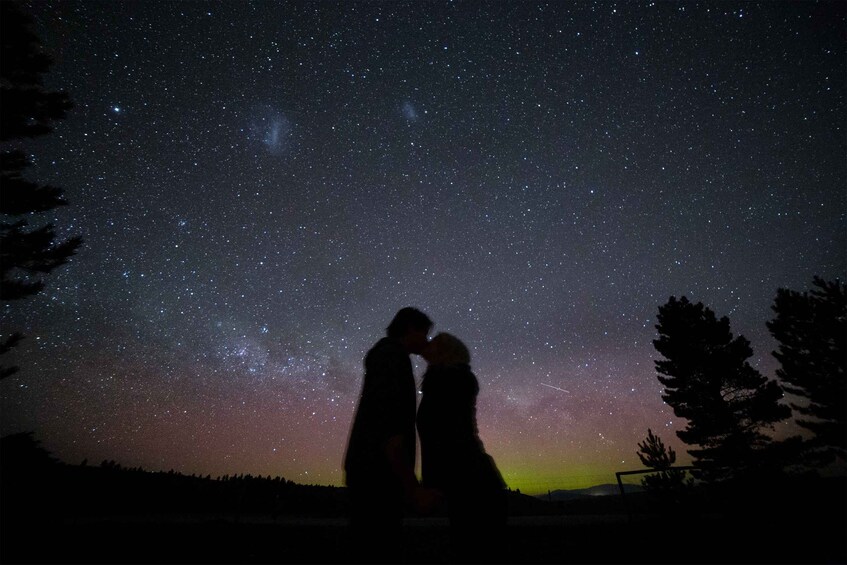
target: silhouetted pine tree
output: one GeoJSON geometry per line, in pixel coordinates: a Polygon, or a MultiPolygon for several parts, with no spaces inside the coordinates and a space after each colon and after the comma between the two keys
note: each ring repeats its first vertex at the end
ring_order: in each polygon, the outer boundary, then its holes
{"type": "Polygon", "coordinates": [[[665,446],[664,442],[648,428],[648,436],[644,441],[637,444],[639,449],[636,453],[643,464],[647,467],[659,471],[653,475],[646,475],[641,481],[646,490],[661,495],[679,490],[686,484],[684,470],[672,469],[676,459],[676,451],[671,447],[665,446]]]}
{"type": "MultiPolygon", "coordinates": [[[[66,92],[49,92],[43,86],[42,75],[47,72],[53,60],[43,52],[40,40],[30,29],[32,22],[16,1],[4,0],[0,4],[0,141],[6,146],[0,154],[0,212],[3,216],[0,229],[0,299],[6,301],[25,298],[41,291],[45,287],[41,277],[66,262],[82,243],[78,236],[57,243],[54,227],[51,223],[30,229],[28,220],[32,214],[67,205],[60,188],[47,185],[42,186],[24,179],[21,172],[31,164],[25,153],[19,149],[8,149],[9,143],[46,134],[52,131],[51,122],[65,118],[72,104],[66,92]]],[[[23,338],[19,332],[0,340],[0,354],[7,352],[23,338]]],[[[0,379],[10,376],[18,367],[0,367],[0,379]]]]}
{"type": "Polygon", "coordinates": [[[716,319],[715,314],[701,303],[692,304],[684,296],[679,300],[672,296],[667,303],[659,308],[657,329],[660,337],[654,341],[655,348],[665,359],[655,361],[659,381],[665,388],[662,397],[678,417],[688,420],[686,429],[676,432],[679,438],[693,448],[688,451],[698,472],[694,475],[708,482],[743,476],[752,471],[765,469],[770,460],[771,438],[762,431],[790,416],[790,407],[777,403],[784,395],[779,385],[763,376],[746,361],[753,353],[749,343],[743,336],[733,337],[727,317],[716,319]]]}
{"type": "Polygon", "coordinates": [[[778,289],[772,308],[777,316],[766,325],[779,344],[778,351],[772,352],[781,365],[776,374],[786,392],[800,397],[802,403],[791,403],[790,407],[806,418],[798,418],[796,423],[815,434],[806,447],[817,463],[830,463],[836,455],[843,457],[847,454],[847,378],[844,373],[847,362],[847,292],[844,284],[837,280],[828,282],[816,276],[813,281],[814,288],[809,292],[799,292],[783,288],[778,289]]]}

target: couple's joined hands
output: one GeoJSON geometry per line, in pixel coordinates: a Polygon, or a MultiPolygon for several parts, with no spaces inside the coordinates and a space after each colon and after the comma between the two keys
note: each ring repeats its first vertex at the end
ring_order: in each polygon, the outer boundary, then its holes
{"type": "Polygon", "coordinates": [[[444,501],[444,496],[442,492],[436,489],[419,486],[414,491],[412,495],[412,505],[415,512],[422,515],[428,515],[435,511],[444,501]]]}

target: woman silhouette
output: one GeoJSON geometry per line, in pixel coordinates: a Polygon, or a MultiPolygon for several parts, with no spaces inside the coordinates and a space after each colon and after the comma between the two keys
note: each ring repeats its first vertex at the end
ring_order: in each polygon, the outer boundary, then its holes
{"type": "Polygon", "coordinates": [[[447,504],[453,549],[457,561],[463,563],[478,562],[489,563],[504,559],[503,547],[507,514],[505,483],[493,460],[486,452],[478,433],[476,418],[476,400],[479,389],[478,382],[470,367],[470,356],[467,347],[456,337],[447,333],[438,333],[421,353],[428,364],[421,387],[422,396],[417,413],[417,425],[421,450],[421,472],[423,485],[440,490],[444,495],[447,504]]]}

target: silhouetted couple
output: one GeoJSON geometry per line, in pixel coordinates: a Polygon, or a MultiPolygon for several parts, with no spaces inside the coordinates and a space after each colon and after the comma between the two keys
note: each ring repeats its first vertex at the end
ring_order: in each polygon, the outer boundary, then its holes
{"type": "Polygon", "coordinates": [[[351,503],[350,524],[355,562],[403,562],[403,519],[407,510],[424,516],[446,502],[450,523],[451,545],[456,562],[490,562],[503,559],[507,513],[505,484],[492,458],[487,454],[479,437],[476,422],[476,399],[479,389],[477,380],[470,368],[469,350],[458,338],[443,332],[428,340],[433,323],[424,313],[414,308],[403,308],[394,316],[383,337],[368,352],[364,361],[364,379],[361,395],[352,426],[344,462],[345,476],[351,503]],[[421,388],[422,397],[418,408],[414,375],[410,354],[420,355],[428,362],[421,388]],[[421,483],[415,476],[416,424],[421,444],[421,483]]]}

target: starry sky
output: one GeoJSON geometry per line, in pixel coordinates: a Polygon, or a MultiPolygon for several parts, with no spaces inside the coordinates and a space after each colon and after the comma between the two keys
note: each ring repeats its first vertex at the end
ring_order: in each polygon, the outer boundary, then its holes
{"type": "MultiPolygon", "coordinates": [[[[71,205],[40,216],[86,242],[70,263],[51,274],[41,295],[2,305],[2,332],[21,331],[28,336],[3,362],[19,364],[22,371],[0,383],[2,434],[33,430],[44,446],[65,462],[115,460],[125,466],[190,473],[272,475],[307,484],[342,485],[341,462],[362,379],[362,358],[400,307],[415,306],[468,344],[481,389],[478,401],[479,433],[510,486],[529,493],[615,482],[615,472],[643,468],[635,454],[649,427],[688,461],[674,431],[685,426],[663,402],[654,366],[657,310],[673,294],[706,304],[752,342],[754,367],[773,377],[775,344],[765,326],[777,288],[810,289],[813,276],[843,279],[847,270],[845,128],[845,4],[841,2],[282,2],[33,1],[25,4],[55,65],[44,79],[49,88],[67,90],[76,106],[51,134],[24,144],[34,162],[26,178],[63,187],[71,205]]],[[[425,366],[415,359],[418,383],[425,366]]]]}

